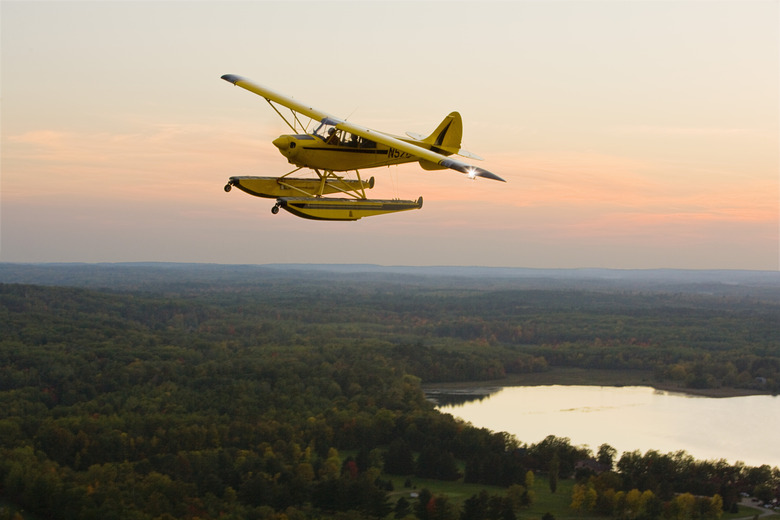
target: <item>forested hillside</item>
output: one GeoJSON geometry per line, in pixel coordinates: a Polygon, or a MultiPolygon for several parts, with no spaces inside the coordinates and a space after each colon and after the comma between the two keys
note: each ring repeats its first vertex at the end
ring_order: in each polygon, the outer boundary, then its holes
{"type": "MultiPolygon", "coordinates": [[[[506,434],[474,428],[439,413],[424,399],[420,382],[482,380],[564,366],[652,370],[656,377],[692,387],[732,386],[772,392],[780,390],[780,304],[765,294],[730,290],[710,294],[605,288],[540,288],[470,279],[267,270],[246,280],[211,275],[182,278],[179,271],[154,270],[155,276],[125,268],[98,273],[104,282],[86,290],[84,274],[60,273],[73,287],[0,283],[0,497],[47,518],[481,518],[511,518],[528,505],[527,472],[572,478],[576,462],[597,455],[615,467],[614,480],[589,481],[599,493],[651,492],[658,506],[648,518],[662,517],[664,501],[674,501],[677,492],[719,498],[727,511],[741,492],[779,493],[780,472],[690,459],[687,455],[591,453],[554,437],[523,443],[506,434]],[[490,516],[478,516],[480,496],[461,506],[421,493],[423,504],[403,503],[388,485],[392,474],[485,484],[514,490],[491,499],[490,516]]],[[[599,511],[579,505],[580,511],[618,516],[624,511],[601,501],[599,511]]],[[[587,475],[580,475],[582,489],[588,491],[587,475]]]]}

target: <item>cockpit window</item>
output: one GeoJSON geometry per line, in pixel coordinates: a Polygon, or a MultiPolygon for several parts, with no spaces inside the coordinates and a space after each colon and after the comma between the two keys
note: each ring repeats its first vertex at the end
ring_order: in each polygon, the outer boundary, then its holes
{"type": "Polygon", "coordinates": [[[323,122],[315,129],[312,135],[317,136],[328,144],[352,147],[357,148],[376,148],[376,142],[369,140],[342,130],[337,129],[334,125],[327,124],[323,122]]]}
{"type": "Polygon", "coordinates": [[[342,136],[343,132],[339,130],[333,125],[327,124],[323,122],[314,130],[313,135],[317,136],[323,140],[327,143],[336,145],[342,143],[342,136]]]}
{"type": "Polygon", "coordinates": [[[327,131],[326,143],[332,145],[337,145],[341,144],[341,132],[334,127],[330,127],[327,131]]]}
{"type": "Polygon", "coordinates": [[[372,149],[377,147],[377,143],[368,139],[362,138],[360,138],[360,142],[359,147],[362,148],[368,148],[372,149]]]}

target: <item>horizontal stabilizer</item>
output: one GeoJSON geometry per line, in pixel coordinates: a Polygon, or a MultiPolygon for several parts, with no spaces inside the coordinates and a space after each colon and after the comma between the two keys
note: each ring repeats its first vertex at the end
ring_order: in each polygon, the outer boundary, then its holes
{"type": "Polygon", "coordinates": [[[491,179],[503,182],[507,182],[504,179],[482,168],[476,167],[448,158],[439,162],[440,165],[460,172],[466,174],[471,178],[480,177],[491,179]]]}
{"type": "Polygon", "coordinates": [[[447,167],[427,160],[422,159],[418,162],[423,170],[430,171],[447,169],[447,167]]]}
{"type": "Polygon", "coordinates": [[[460,149],[455,153],[459,156],[475,160],[483,161],[484,159],[480,156],[478,155],[463,149],[460,149]]]}

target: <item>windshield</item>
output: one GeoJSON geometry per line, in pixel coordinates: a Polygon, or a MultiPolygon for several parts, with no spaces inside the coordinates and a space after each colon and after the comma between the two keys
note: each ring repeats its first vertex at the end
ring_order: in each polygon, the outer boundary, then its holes
{"type": "Polygon", "coordinates": [[[323,121],[314,131],[312,134],[320,138],[328,144],[346,146],[358,148],[376,148],[375,142],[345,131],[337,129],[334,125],[327,124],[323,121]]]}

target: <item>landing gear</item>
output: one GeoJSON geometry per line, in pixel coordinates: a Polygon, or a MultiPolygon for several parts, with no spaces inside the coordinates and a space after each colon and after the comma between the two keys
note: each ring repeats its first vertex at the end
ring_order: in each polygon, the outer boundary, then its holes
{"type": "Polygon", "coordinates": [[[271,211],[274,215],[278,214],[280,208],[280,204],[278,203],[272,207],[271,211]]]}
{"type": "Polygon", "coordinates": [[[232,188],[232,184],[231,183],[227,183],[224,187],[224,191],[226,192],[230,192],[232,188]]]}

